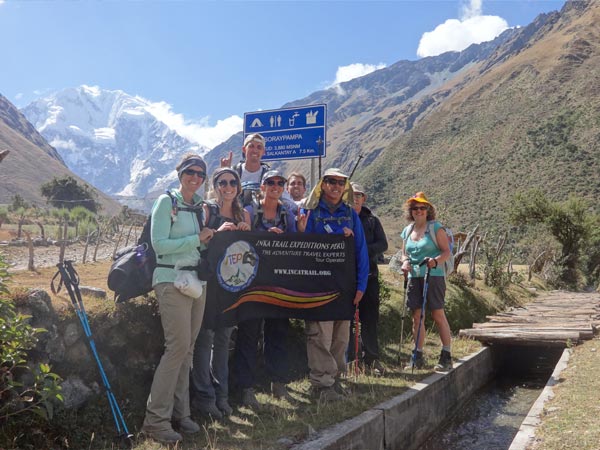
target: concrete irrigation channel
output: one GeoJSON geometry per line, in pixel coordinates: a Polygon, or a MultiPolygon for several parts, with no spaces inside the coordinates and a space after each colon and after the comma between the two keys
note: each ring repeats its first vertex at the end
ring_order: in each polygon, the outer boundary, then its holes
{"type": "Polygon", "coordinates": [[[544,401],[551,395],[552,387],[560,377],[560,371],[566,367],[570,351],[567,346],[592,337],[600,324],[600,294],[579,295],[552,293],[545,305],[537,300],[527,315],[527,308],[519,308],[520,311],[504,313],[503,317],[509,317],[510,331],[500,332],[487,333],[475,332],[492,340],[491,345],[455,363],[453,370],[445,374],[437,373],[414,385],[401,395],[380,404],[361,414],[318,433],[309,440],[295,446],[294,450],[415,450],[486,448],[518,450],[525,449],[532,439],[544,401]],[[488,422],[472,423],[473,415],[479,418],[483,414],[467,412],[481,402],[489,402],[490,409],[499,408],[497,416],[514,416],[511,423],[500,422],[501,430],[494,430],[493,416],[488,422]],[[475,442],[471,447],[456,439],[470,427],[473,435],[465,440],[475,442]],[[572,331],[574,321],[588,323],[576,338],[572,331]],[[536,328],[535,317],[547,323],[529,333],[519,329],[519,322],[529,329],[536,328]],[[520,412],[500,410],[511,402],[519,403],[520,412]],[[486,434],[499,441],[483,441],[475,434],[486,434]],[[569,330],[566,334],[555,318],[562,313],[564,327],[569,330]],[[526,396],[514,399],[513,391],[526,396]],[[572,317],[564,312],[569,309],[574,312],[572,317]],[[588,318],[583,317],[583,309],[588,318]]]}

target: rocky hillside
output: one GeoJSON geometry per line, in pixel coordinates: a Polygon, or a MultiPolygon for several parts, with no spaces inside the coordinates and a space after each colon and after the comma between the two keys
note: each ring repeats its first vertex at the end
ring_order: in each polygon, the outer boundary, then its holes
{"type": "MultiPolygon", "coordinates": [[[[0,152],[7,149],[10,153],[0,162],[0,204],[9,203],[14,195],[19,194],[28,202],[42,206],[46,204],[45,198],[41,196],[40,186],[54,178],[73,174],[65,165],[55,149],[49,145],[13,104],[0,94],[0,152]]],[[[120,208],[119,204],[100,191],[96,190],[99,200],[106,212],[117,212],[120,208]]],[[[76,176],[81,183],[86,183],[76,176]]]]}
{"type": "MultiPolygon", "coordinates": [[[[554,200],[562,200],[572,195],[587,198],[594,209],[599,210],[600,169],[600,3],[591,1],[566,2],[562,11],[544,16],[502,45],[485,61],[474,66],[457,79],[407,107],[416,110],[430,107],[430,112],[407,133],[390,144],[359,177],[375,195],[373,201],[388,218],[400,218],[403,201],[417,190],[425,190],[441,208],[446,218],[457,227],[469,227],[477,223],[499,228],[506,228],[506,209],[515,192],[538,187],[554,200]]],[[[391,125],[395,116],[386,118],[391,125]]]]}

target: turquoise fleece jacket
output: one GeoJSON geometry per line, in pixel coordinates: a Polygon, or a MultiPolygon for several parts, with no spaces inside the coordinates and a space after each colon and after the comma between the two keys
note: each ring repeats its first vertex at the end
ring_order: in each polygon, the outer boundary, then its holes
{"type": "MultiPolygon", "coordinates": [[[[152,209],[151,236],[152,244],[157,256],[157,264],[176,265],[179,260],[186,259],[185,265],[192,265],[200,260],[200,254],[198,248],[203,251],[207,246],[200,242],[199,236],[200,230],[196,213],[188,211],[178,211],[175,221],[171,221],[172,206],[171,199],[167,194],[163,194],[155,202],[152,209]]],[[[153,274],[153,286],[165,282],[174,282],[177,272],[171,268],[156,267],[153,274]]],[[[177,200],[178,207],[199,206],[203,200],[200,196],[194,195],[194,205],[185,205],[180,190],[174,189],[170,191],[177,200]]]]}

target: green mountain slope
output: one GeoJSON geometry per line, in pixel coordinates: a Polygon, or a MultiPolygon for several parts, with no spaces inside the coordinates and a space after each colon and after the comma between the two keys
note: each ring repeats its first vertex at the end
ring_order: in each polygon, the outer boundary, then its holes
{"type": "Polygon", "coordinates": [[[552,199],[561,200],[575,194],[589,199],[595,209],[599,210],[600,182],[600,3],[579,1],[567,3],[561,12],[523,48],[515,53],[504,53],[506,48],[499,48],[489,61],[476,65],[468,73],[430,96],[439,104],[409,132],[393,142],[358,176],[371,192],[376,192],[372,199],[380,214],[400,228],[403,224],[401,208],[407,197],[417,191],[425,191],[440,208],[445,219],[456,228],[469,228],[478,222],[492,228],[506,228],[506,207],[515,192],[532,188],[540,188],[552,199]]]}

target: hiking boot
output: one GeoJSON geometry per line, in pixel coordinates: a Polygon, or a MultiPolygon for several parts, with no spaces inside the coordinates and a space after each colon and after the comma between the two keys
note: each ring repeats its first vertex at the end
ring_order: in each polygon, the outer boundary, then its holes
{"type": "Polygon", "coordinates": [[[271,385],[271,391],[273,396],[278,399],[291,399],[291,395],[289,393],[285,384],[280,382],[272,382],[271,385]]]}
{"type": "Polygon", "coordinates": [[[332,386],[335,392],[341,396],[346,397],[350,396],[351,395],[349,390],[343,386],[340,380],[336,379],[333,386],[332,386]]]}
{"type": "Polygon", "coordinates": [[[334,387],[335,385],[327,387],[317,386],[312,385],[309,391],[312,396],[316,397],[319,402],[327,403],[330,402],[335,402],[344,398],[336,391],[334,387]]]}
{"type": "Polygon", "coordinates": [[[217,399],[216,404],[217,408],[219,409],[223,416],[229,416],[233,413],[233,409],[232,408],[229,404],[227,399],[225,398],[221,398],[223,399],[217,399]]]}
{"type": "Polygon", "coordinates": [[[221,411],[214,402],[205,403],[201,401],[193,401],[193,410],[202,416],[210,418],[214,420],[220,420],[223,416],[221,411]]]}
{"type": "Polygon", "coordinates": [[[425,363],[422,351],[413,351],[413,354],[409,363],[405,368],[405,370],[422,369],[424,368],[425,364],[425,363]]]}
{"type": "Polygon", "coordinates": [[[242,405],[250,407],[252,409],[258,409],[260,408],[260,404],[257,399],[253,388],[244,388],[242,391],[242,397],[241,401],[242,405]]]}
{"type": "Polygon", "coordinates": [[[451,370],[453,366],[451,354],[448,350],[444,350],[442,348],[438,364],[436,364],[434,368],[436,371],[440,371],[445,372],[451,370]]]}
{"type": "Polygon", "coordinates": [[[182,419],[174,420],[175,424],[179,431],[185,434],[193,434],[198,433],[201,429],[199,425],[195,422],[188,416],[182,419]]]}
{"type": "Polygon", "coordinates": [[[174,444],[179,441],[183,440],[183,436],[177,432],[172,429],[160,430],[149,430],[143,427],[142,428],[141,432],[150,438],[158,442],[165,444],[174,444]]]}

